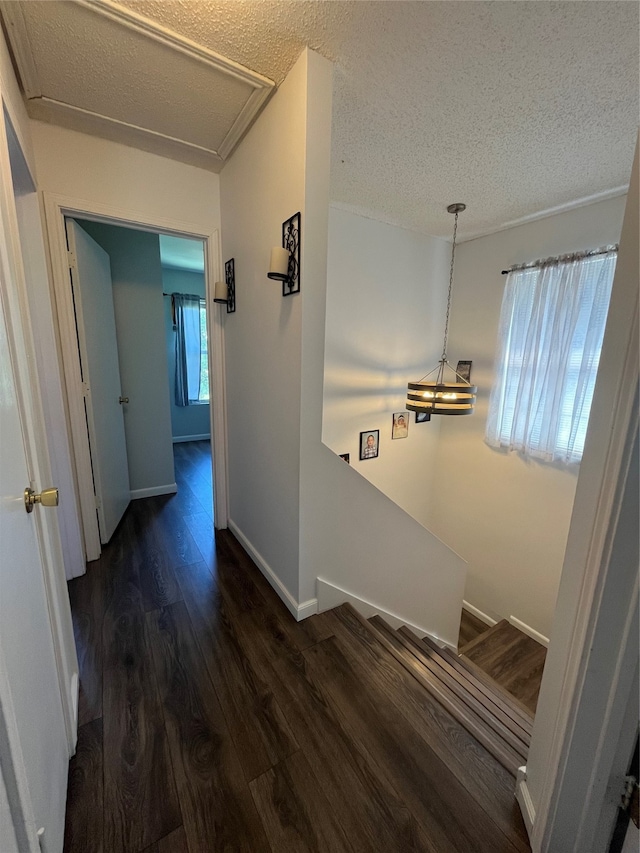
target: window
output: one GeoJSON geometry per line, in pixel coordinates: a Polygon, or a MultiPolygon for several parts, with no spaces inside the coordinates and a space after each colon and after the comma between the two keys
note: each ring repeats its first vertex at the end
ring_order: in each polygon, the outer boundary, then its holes
{"type": "Polygon", "coordinates": [[[513,269],[508,275],[501,310],[496,378],[490,401],[485,440],[489,445],[519,451],[529,456],[549,461],[578,462],[582,456],[602,343],[617,253],[614,247],[595,252],[558,258],[532,266],[513,269]]]}
{"type": "Polygon", "coordinates": [[[172,297],[175,316],[176,339],[175,344],[176,365],[175,378],[175,401],[177,406],[185,406],[209,402],[209,380],[207,346],[206,313],[206,305],[205,300],[197,296],[173,293],[172,297]]]}
{"type": "Polygon", "coordinates": [[[204,299],[200,299],[200,310],[199,314],[200,324],[200,377],[198,398],[198,402],[205,403],[209,403],[209,372],[207,342],[206,311],[206,303],[204,299]]]}

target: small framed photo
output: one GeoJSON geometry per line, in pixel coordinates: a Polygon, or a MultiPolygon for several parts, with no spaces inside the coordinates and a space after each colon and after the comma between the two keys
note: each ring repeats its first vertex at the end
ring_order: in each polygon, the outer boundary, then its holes
{"type": "Polygon", "coordinates": [[[360,460],[370,459],[378,457],[379,447],[379,430],[369,430],[360,433],[360,460]]]}
{"type": "Polygon", "coordinates": [[[425,411],[423,412],[415,412],[415,423],[423,423],[431,421],[431,411],[425,411]]]}
{"type": "Polygon", "coordinates": [[[342,453],[344,454],[339,454],[340,458],[344,460],[347,464],[350,464],[350,454],[348,453],[342,453]]]}
{"type": "Polygon", "coordinates": [[[392,432],[392,439],[396,439],[407,438],[408,436],[409,415],[408,411],[399,412],[393,413],[392,432]]]}
{"type": "Polygon", "coordinates": [[[456,373],[458,374],[458,378],[470,383],[471,375],[472,361],[458,361],[456,369],[456,373]]]}

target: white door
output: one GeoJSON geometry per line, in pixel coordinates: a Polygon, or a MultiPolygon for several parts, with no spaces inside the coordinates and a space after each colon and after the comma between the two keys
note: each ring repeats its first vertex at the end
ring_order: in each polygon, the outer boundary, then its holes
{"type": "Polygon", "coordinates": [[[85,394],[88,430],[101,543],[108,542],[130,501],[130,491],[123,411],[127,404],[123,402],[119,368],[112,284],[109,256],[74,220],[66,219],[68,245],[71,256],[71,276],[76,314],[82,378],[85,394]]]}
{"type": "Polygon", "coordinates": [[[24,489],[31,484],[38,490],[54,484],[31,483],[23,435],[22,410],[14,371],[19,352],[9,346],[5,309],[7,265],[0,267],[0,425],[0,766],[4,805],[10,816],[3,814],[0,823],[0,850],[4,853],[13,850],[38,850],[37,831],[44,827],[43,850],[62,850],[62,843],[69,751],[38,534],[38,513],[57,511],[37,505],[30,515],[25,510],[24,489]]]}

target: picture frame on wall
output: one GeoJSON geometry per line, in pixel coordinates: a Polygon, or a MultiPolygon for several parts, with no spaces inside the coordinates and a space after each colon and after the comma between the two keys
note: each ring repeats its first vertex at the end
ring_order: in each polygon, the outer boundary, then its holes
{"type": "Polygon", "coordinates": [[[400,439],[408,437],[409,415],[409,411],[403,411],[399,412],[393,413],[392,430],[392,439],[400,439]]]}
{"type": "Polygon", "coordinates": [[[360,461],[368,459],[377,458],[379,454],[379,430],[369,430],[360,432],[360,461]]]}
{"type": "Polygon", "coordinates": [[[471,380],[472,361],[468,360],[462,360],[457,362],[456,372],[458,375],[458,382],[460,378],[470,384],[471,380]]]}
{"type": "Polygon", "coordinates": [[[415,412],[415,423],[425,423],[431,421],[431,412],[427,411],[422,412],[415,412]]]}

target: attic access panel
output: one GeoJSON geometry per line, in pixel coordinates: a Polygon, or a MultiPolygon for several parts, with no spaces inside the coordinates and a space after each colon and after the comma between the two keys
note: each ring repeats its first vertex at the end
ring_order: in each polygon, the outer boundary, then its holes
{"type": "Polygon", "coordinates": [[[221,165],[273,91],[273,82],[108,0],[82,0],[78,2],[2,3],[1,7],[27,100],[27,112],[35,118],[115,139],[162,153],[183,147],[183,153],[221,165]]]}

